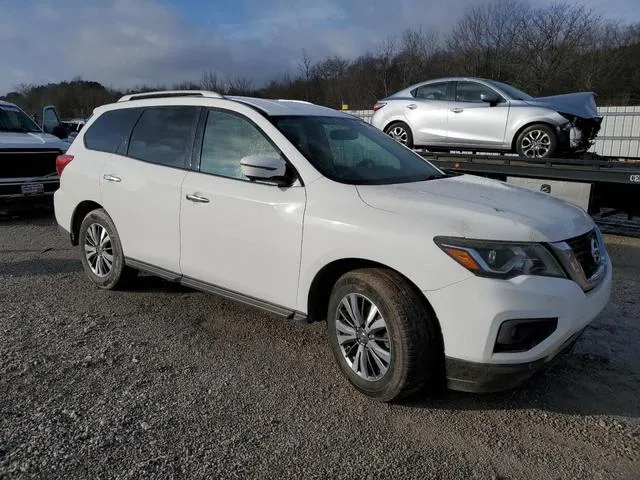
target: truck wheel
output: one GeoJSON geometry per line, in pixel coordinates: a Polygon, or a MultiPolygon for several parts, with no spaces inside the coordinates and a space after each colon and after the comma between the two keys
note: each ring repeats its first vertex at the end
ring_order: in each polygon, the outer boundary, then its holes
{"type": "Polygon", "coordinates": [[[384,130],[384,134],[385,133],[393,138],[400,143],[410,148],[414,147],[413,146],[413,137],[410,129],[408,125],[403,122],[393,122],[384,130]]]}
{"type": "Polygon", "coordinates": [[[82,254],[82,264],[85,272],[91,281],[101,289],[116,289],[123,286],[125,282],[135,276],[137,272],[125,265],[123,252],[119,237],[113,221],[104,209],[96,209],[87,214],[80,227],[79,234],[79,243],[82,254]]]}
{"type": "Polygon", "coordinates": [[[390,270],[370,268],[351,271],[340,277],[334,286],[330,297],[327,316],[329,342],[335,359],[346,378],[361,392],[368,396],[381,401],[393,401],[409,395],[427,386],[434,392],[441,390],[445,382],[443,345],[437,321],[423,300],[400,275],[390,270]]]}
{"type": "Polygon", "coordinates": [[[520,156],[532,158],[548,158],[553,156],[556,150],[558,141],[556,133],[552,127],[544,124],[534,124],[524,129],[518,136],[516,142],[516,148],[517,152],[520,156]]]}

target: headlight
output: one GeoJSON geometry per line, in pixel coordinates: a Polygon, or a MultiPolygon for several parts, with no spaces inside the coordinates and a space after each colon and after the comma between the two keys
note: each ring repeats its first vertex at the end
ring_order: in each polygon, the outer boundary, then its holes
{"type": "Polygon", "coordinates": [[[458,263],[478,276],[507,279],[522,275],[529,275],[559,277],[566,278],[564,271],[553,255],[544,245],[537,243],[524,243],[487,241],[445,237],[437,237],[433,240],[440,248],[458,263]]]}

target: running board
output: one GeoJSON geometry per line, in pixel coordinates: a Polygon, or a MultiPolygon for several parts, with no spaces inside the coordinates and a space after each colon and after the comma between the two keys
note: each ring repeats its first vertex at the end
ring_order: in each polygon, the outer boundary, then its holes
{"type": "Polygon", "coordinates": [[[158,267],[136,260],[129,258],[125,258],[125,264],[130,267],[143,271],[172,282],[177,282],[187,287],[201,291],[221,296],[237,302],[245,304],[290,319],[303,322],[309,322],[306,314],[262,300],[242,294],[238,292],[204,282],[158,267]]]}

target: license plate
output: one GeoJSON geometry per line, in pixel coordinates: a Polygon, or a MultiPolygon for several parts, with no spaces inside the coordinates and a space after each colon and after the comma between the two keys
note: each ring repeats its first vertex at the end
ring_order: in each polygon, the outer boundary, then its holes
{"type": "Polygon", "coordinates": [[[40,183],[33,183],[29,184],[26,184],[21,186],[21,190],[23,194],[27,195],[40,194],[44,193],[44,184],[40,183]]]}

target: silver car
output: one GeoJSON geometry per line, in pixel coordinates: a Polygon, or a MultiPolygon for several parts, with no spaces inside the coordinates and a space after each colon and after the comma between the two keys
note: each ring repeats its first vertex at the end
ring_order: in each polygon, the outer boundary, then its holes
{"type": "Polygon", "coordinates": [[[505,83],[479,78],[455,77],[431,80],[408,87],[376,103],[372,120],[372,124],[409,147],[423,147],[432,150],[496,151],[515,152],[524,157],[545,158],[561,154],[584,152],[590,147],[600,128],[602,117],[597,116],[595,96],[592,92],[585,92],[535,98],[505,83]]]}

